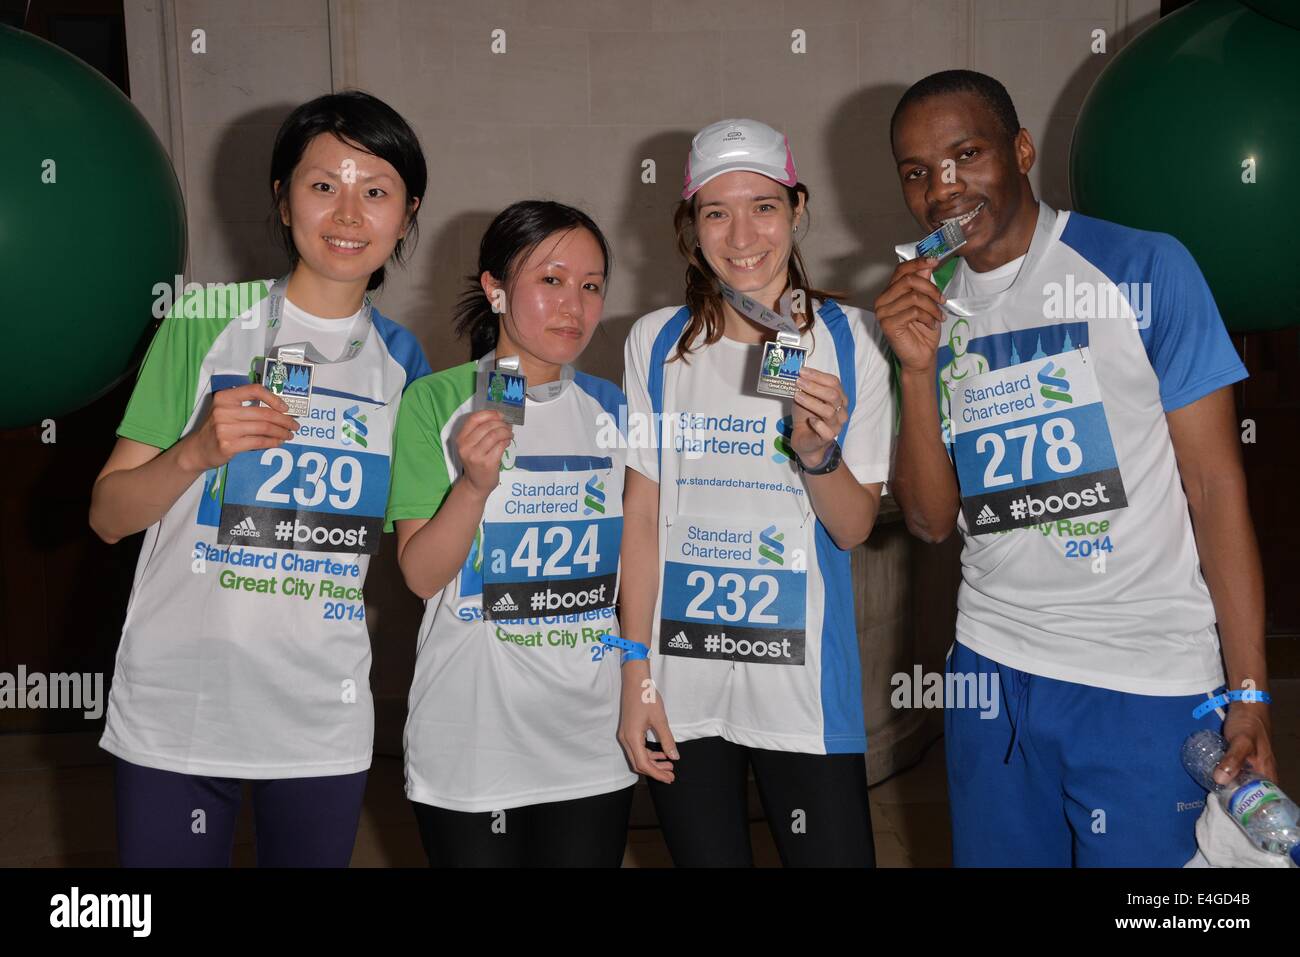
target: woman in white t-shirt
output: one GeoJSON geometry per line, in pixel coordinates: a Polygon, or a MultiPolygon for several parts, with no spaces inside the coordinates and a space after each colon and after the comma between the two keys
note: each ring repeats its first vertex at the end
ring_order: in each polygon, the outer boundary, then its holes
{"type": "Polygon", "coordinates": [[[402,390],[430,368],[414,335],[371,309],[366,292],[379,287],[389,258],[401,259],[428,176],[415,132],[393,109],[368,94],[352,91],[319,97],[295,109],[283,123],[272,151],[269,186],[292,270],[284,280],[238,284],[188,295],[165,318],[142,365],[113,450],[94,486],[89,524],[108,543],[146,531],[116,661],[102,746],[115,756],[119,859],[124,866],[228,866],[245,780],[252,782],[258,866],[347,866],[354,844],[372,751],[373,711],[369,686],[370,645],[362,593],[370,555],[378,549],[389,480],[389,447],[402,390]]]}
{"type": "Polygon", "coordinates": [[[868,538],[888,471],[893,417],[888,365],[874,318],[809,287],[795,238],[807,214],[808,188],[798,182],[786,137],[755,120],[728,120],[706,127],[693,141],[676,222],[679,251],[688,263],[686,305],[658,310],[638,320],[626,344],[625,387],[630,411],[621,604],[625,640],[649,650],[649,657],[624,663],[620,739],[635,769],[646,774],[668,845],[677,865],[740,866],[751,865],[746,780],[751,767],[781,859],[787,865],[871,866],[874,858],[866,780],[860,670],[848,551],[868,538]]]}
{"type": "Polygon", "coordinates": [[[634,774],[628,768],[617,741],[620,653],[615,615],[625,454],[617,425],[625,399],[614,384],[572,369],[600,322],[609,267],[608,243],[585,213],[557,202],[527,201],[511,205],[494,219],[481,240],[478,270],[458,308],[457,330],[471,340],[473,359],[415,382],[401,408],[388,516],[398,531],[400,567],[411,590],[426,600],[405,735],[406,784],[431,866],[619,866],[623,855],[634,774]]]}

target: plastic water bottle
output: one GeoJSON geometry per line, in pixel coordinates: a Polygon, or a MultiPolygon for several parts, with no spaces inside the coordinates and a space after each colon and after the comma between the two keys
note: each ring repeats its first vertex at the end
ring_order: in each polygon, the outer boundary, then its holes
{"type": "Polygon", "coordinates": [[[1224,738],[1216,732],[1206,729],[1194,733],[1186,739],[1182,748],[1182,762],[1189,774],[1216,799],[1256,846],[1267,852],[1290,856],[1300,867],[1300,809],[1274,784],[1253,771],[1244,768],[1227,784],[1217,784],[1212,774],[1228,748],[1224,738]]]}

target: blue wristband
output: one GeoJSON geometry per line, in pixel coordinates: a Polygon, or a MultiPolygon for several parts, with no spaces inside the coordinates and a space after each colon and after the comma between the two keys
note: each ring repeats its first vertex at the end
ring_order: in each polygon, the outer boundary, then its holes
{"type": "Polygon", "coordinates": [[[610,634],[601,637],[601,642],[608,647],[620,649],[622,653],[622,664],[631,661],[648,659],[650,649],[644,644],[610,634]]]}
{"type": "Polygon", "coordinates": [[[1209,700],[1196,707],[1193,711],[1193,717],[1198,719],[1213,710],[1225,704],[1235,701],[1258,702],[1267,704],[1272,702],[1271,695],[1264,691],[1252,689],[1241,689],[1227,692],[1209,700]]]}

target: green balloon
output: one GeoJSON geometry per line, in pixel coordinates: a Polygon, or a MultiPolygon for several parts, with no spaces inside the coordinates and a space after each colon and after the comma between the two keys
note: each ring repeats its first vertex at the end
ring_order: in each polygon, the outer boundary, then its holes
{"type": "Polygon", "coordinates": [[[1291,236],[1298,210],[1292,166],[1300,155],[1300,125],[1295,118],[1295,70],[1300,61],[1300,30],[1293,30],[1233,0],[1200,0],[1157,22],[1118,53],[1097,79],[1082,107],[1070,149],[1070,178],[1074,207],[1082,213],[1140,228],[1171,233],[1187,246],[1203,271],[1229,328],[1235,331],[1269,330],[1300,324],[1300,308],[1291,286],[1300,271],[1300,247],[1291,236]]]}
{"type": "Polygon", "coordinates": [[[0,26],[0,115],[5,129],[0,153],[0,263],[8,277],[2,331],[8,366],[0,395],[0,429],[26,426],[76,410],[94,400],[130,372],[142,337],[154,320],[155,283],[172,285],[186,258],[184,202],[170,161],[150,126],[120,90],[91,67],[56,46],[22,31],[0,26]]]}
{"type": "Polygon", "coordinates": [[[1246,5],[1263,15],[1295,29],[1300,29],[1300,5],[1296,5],[1296,0],[1240,0],[1246,5]]]}

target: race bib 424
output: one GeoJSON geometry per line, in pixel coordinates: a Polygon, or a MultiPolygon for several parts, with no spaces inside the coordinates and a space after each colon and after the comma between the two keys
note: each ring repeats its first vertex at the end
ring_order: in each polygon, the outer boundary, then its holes
{"type": "Polygon", "coordinates": [[[536,478],[514,480],[492,497],[483,525],[482,604],[484,617],[492,621],[571,614],[614,606],[622,527],[621,515],[606,515],[603,473],[535,473],[536,478]]]}

